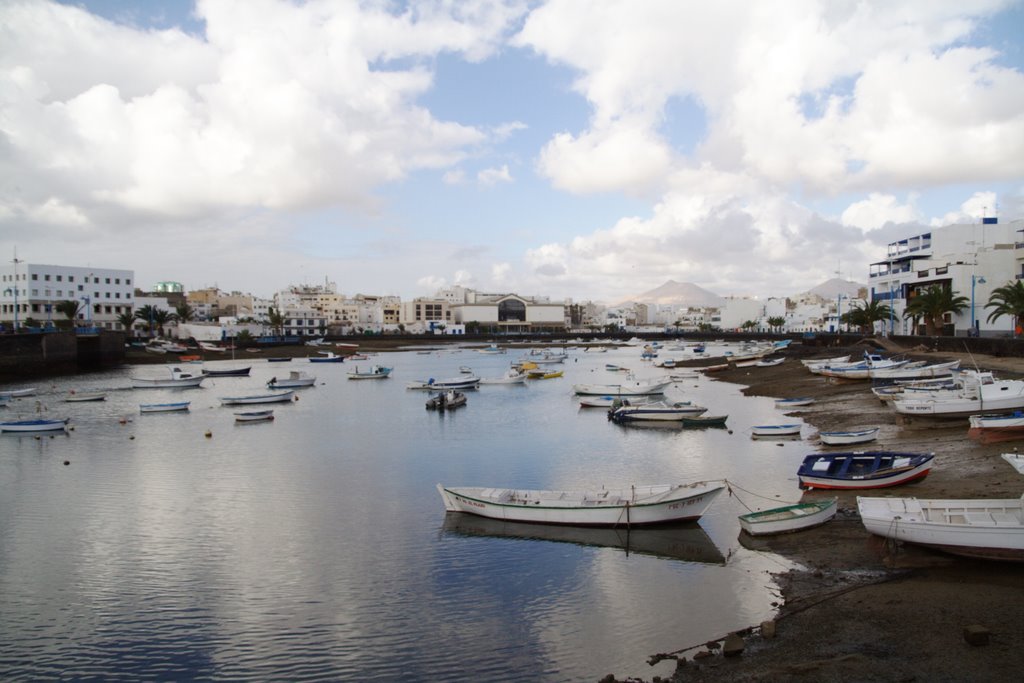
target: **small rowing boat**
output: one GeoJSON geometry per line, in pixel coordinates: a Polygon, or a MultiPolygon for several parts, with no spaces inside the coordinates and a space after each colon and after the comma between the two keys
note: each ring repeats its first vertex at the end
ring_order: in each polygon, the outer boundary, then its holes
{"type": "Polygon", "coordinates": [[[793,532],[824,524],[835,516],[837,509],[837,498],[805,502],[766,510],[753,512],[739,516],[740,525],[744,531],[753,536],[772,535],[793,532]]]}

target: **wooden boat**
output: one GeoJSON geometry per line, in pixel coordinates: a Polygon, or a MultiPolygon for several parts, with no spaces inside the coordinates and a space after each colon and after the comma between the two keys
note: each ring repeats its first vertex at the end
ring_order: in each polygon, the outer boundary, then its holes
{"type": "Polygon", "coordinates": [[[977,439],[985,444],[1024,439],[1024,412],[1016,411],[1011,414],[989,414],[973,415],[969,417],[969,425],[968,436],[977,439]]]}
{"type": "Polygon", "coordinates": [[[294,390],[289,390],[270,394],[266,394],[232,397],[222,397],[220,400],[222,406],[231,405],[256,404],[278,403],[291,401],[294,395],[294,390]]]}
{"type": "Polygon", "coordinates": [[[250,367],[222,369],[216,369],[204,368],[203,372],[210,377],[248,376],[250,375],[251,366],[250,367]]]}
{"type": "Polygon", "coordinates": [[[336,354],[330,351],[319,351],[320,356],[316,356],[308,357],[309,362],[318,363],[339,363],[344,362],[344,356],[336,354]]]}
{"type": "Polygon", "coordinates": [[[616,384],[577,384],[573,386],[573,391],[579,395],[594,395],[603,396],[607,395],[624,396],[634,396],[660,394],[672,383],[671,379],[657,378],[656,379],[638,380],[616,384]]]}
{"type": "Polygon", "coordinates": [[[236,422],[248,422],[269,421],[274,419],[273,410],[264,410],[260,411],[236,412],[234,414],[236,422]]]}
{"type": "Polygon", "coordinates": [[[104,401],[106,398],[106,393],[102,392],[78,392],[72,391],[64,398],[65,402],[87,402],[104,401]]]}
{"type": "Polygon", "coordinates": [[[480,378],[480,384],[496,385],[497,384],[524,384],[527,378],[526,374],[510,368],[503,377],[495,378],[480,378]]]}
{"type": "Polygon", "coordinates": [[[348,373],[348,379],[353,380],[384,379],[388,378],[393,368],[384,367],[377,365],[373,365],[368,372],[361,372],[357,366],[354,371],[348,373]]]}
{"type": "Polygon", "coordinates": [[[837,365],[847,363],[850,361],[850,355],[846,355],[824,359],[809,359],[801,360],[801,364],[808,368],[819,366],[824,366],[837,365]]]}
{"type": "Polygon", "coordinates": [[[453,390],[449,390],[441,392],[427,400],[425,406],[427,410],[448,411],[467,405],[467,398],[464,393],[453,390]]]}
{"type": "Polygon", "coordinates": [[[278,363],[281,362],[291,362],[293,358],[289,357],[269,357],[265,360],[268,362],[278,363]]]}
{"type": "Polygon", "coordinates": [[[698,520],[725,486],[721,482],[699,482],[691,484],[666,484],[570,491],[471,487],[446,487],[437,485],[447,511],[464,513],[508,521],[558,525],[628,527],[698,520]]]}
{"type": "Polygon", "coordinates": [[[880,430],[879,426],[870,429],[843,431],[833,431],[819,432],[820,441],[827,445],[850,445],[869,442],[875,440],[880,430]]]}
{"type": "Polygon", "coordinates": [[[315,385],[316,377],[308,374],[303,371],[291,371],[288,377],[283,379],[272,377],[267,383],[267,387],[273,390],[286,388],[290,389],[306,387],[315,385]]]}
{"type": "Polygon", "coordinates": [[[871,533],[889,539],[921,545],[956,555],[994,560],[1024,561],[1024,502],[1023,498],[1005,499],[934,499],[857,497],[858,509],[865,528],[871,533]]]}
{"type": "Polygon", "coordinates": [[[211,342],[198,342],[199,347],[204,351],[222,353],[226,353],[228,349],[211,342]]]}
{"type": "Polygon", "coordinates": [[[539,370],[529,371],[528,376],[529,379],[549,379],[562,377],[564,375],[564,371],[559,371],[551,372],[539,370]]]}
{"type": "Polygon", "coordinates": [[[200,386],[206,375],[204,374],[195,375],[190,373],[185,373],[178,367],[169,368],[169,375],[159,378],[153,378],[131,377],[132,388],[188,388],[200,386]]]}
{"type": "Polygon", "coordinates": [[[706,412],[708,408],[690,403],[670,403],[663,401],[655,401],[636,405],[627,404],[616,407],[613,405],[608,414],[608,419],[617,423],[637,421],[652,421],[681,422],[683,418],[700,415],[706,412]]]}
{"type": "Polygon", "coordinates": [[[454,378],[437,380],[430,378],[426,381],[420,380],[406,384],[406,389],[419,390],[436,391],[450,389],[476,389],[480,382],[480,378],[472,376],[454,378]]]}
{"type": "Polygon", "coordinates": [[[6,390],[0,391],[0,399],[7,399],[18,398],[33,395],[36,393],[36,388],[32,387],[33,388],[28,388],[12,390],[6,390]]]}
{"type": "Polygon", "coordinates": [[[844,453],[816,454],[806,456],[797,473],[800,487],[810,489],[869,489],[901,485],[925,478],[930,471],[934,455],[929,453],[914,453],[887,451],[856,451],[844,453]]]}
{"type": "Polygon", "coordinates": [[[869,377],[874,380],[908,380],[927,379],[950,376],[959,368],[961,360],[927,365],[923,363],[919,365],[909,364],[900,367],[873,369],[869,372],[869,377]]]}
{"type": "Polygon", "coordinates": [[[695,563],[726,565],[726,558],[710,537],[698,523],[686,522],[637,528],[592,527],[514,522],[454,512],[445,514],[443,534],[464,537],[482,537],[499,539],[567,543],[583,546],[619,549],[627,554],[638,554],[695,563]]]}
{"type": "Polygon", "coordinates": [[[693,416],[684,416],[681,421],[683,427],[695,428],[712,427],[725,427],[728,415],[697,415],[693,416]]]}
{"type": "Polygon", "coordinates": [[[795,398],[784,398],[775,400],[775,407],[780,408],[785,408],[806,406],[814,403],[814,399],[809,397],[799,397],[795,398]]]}
{"type": "Polygon", "coordinates": [[[1016,453],[1005,453],[1000,456],[1009,463],[1020,474],[1024,475],[1024,455],[1014,452],[1016,453]]]}
{"type": "Polygon", "coordinates": [[[995,380],[990,373],[962,373],[958,381],[961,386],[958,390],[930,392],[929,396],[922,398],[907,398],[893,400],[892,405],[899,414],[916,416],[956,418],[985,413],[1003,413],[1024,409],[1024,380],[995,380]]]}
{"type": "Polygon", "coordinates": [[[355,353],[348,356],[348,360],[352,361],[355,360],[368,360],[370,357],[365,354],[355,353]]]}
{"type": "Polygon", "coordinates": [[[140,404],[140,413],[152,413],[188,411],[191,402],[174,402],[172,403],[144,404],[140,404]]]}
{"type": "Polygon", "coordinates": [[[69,418],[61,419],[44,419],[8,421],[0,422],[0,432],[23,433],[39,432],[62,431],[66,431],[69,418]]]}
{"type": "Polygon", "coordinates": [[[742,530],[753,536],[758,536],[788,533],[810,528],[826,523],[834,517],[837,511],[837,497],[825,500],[806,502],[740,515],[739,519],[742,530]]]}
{"type": "Polygon", "coordinates": [[[789,436],[800,435],[802,427],[801,423],[791,423],[787,424],[756,425],[751,428],[752,436],[759,437],[766,437],[789,436]]]}
{"type": "Polygon", "coordinates": [[[779,358],[765,359],[760,360],[755,363],[756,367],[773,367],[782,364],[785,360],[784,356],[779,358]]]}
{"type": "Polygon", "coordinates": [[[701,367],[696,369],[699,371],[705,373],[712,373],[721,371],[729,369],[729,363],[720,363],[701,367]]]}

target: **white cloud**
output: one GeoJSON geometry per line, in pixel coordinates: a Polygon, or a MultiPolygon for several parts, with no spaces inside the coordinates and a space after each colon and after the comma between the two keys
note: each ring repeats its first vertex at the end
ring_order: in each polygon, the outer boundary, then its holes
{"type": "Polygon", "coordinates": [[[854,226],[867,230],[880,228],[888,222],[897,223],[908,223],[923,220],[921,216],[912,203],[900,204],[896,197],[887,194],[871,193],[868,198],[852,204],[842,213],[841,220],[843,225],[854,226]]]}
{"type": "Polygon", "coordinates": [[[980,223],[983,217],[990,217],[998,215],[997,198],[994,192],[977,192],[959,206],[959,210],[950,212],[940,217],[932,219],[929,223],[934,227],[955,224],[973,224],[980,223]]]}
{"type": "Polygon", "coordinates": [[[460,185],[465,183],[465,174],[463,170],[459,169],[453,169],[444,173],[442,177],[442,182],[448,185],[460,185]]]}
{"type": "Polygon", "coordinates": [[[477,179],[480,184],[486,186],[492,186],[501,183],[509,183],[513,181],[507,165],[503,165],[499,168],[490,168],[480,171],[477,175],[477,179]]]}
{"type": "Polygon", "coordinates": [[[431,275],[419,278],[416,282],[417,286],[423,290],[433,292],[448,286],[446,278],[431,275]]]}

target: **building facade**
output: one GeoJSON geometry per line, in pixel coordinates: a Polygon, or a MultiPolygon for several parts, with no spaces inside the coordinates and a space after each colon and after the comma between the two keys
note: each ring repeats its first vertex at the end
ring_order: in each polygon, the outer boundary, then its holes
{"type": "Polygon", "coordinates": [[[118,318],[121,314],[134,312],[134,270],[25,263],[16,259],[14,263],[0,268],[0,321],[6,328],[32,325],[40,327],[56,326],[57,322],[68,320],[67,316],[57,311],[57,305],[64,301],[72,301],[79,305],[74,324],[80,326],[92,326],[112,330],[123,330],[118,318]]]}

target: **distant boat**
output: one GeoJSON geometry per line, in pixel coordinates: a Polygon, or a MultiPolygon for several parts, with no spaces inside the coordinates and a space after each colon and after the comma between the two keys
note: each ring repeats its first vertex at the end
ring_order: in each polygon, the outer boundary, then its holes
{"type": "Polygon", "coordinates": [[[453,378],[436,380],[433,378],[411,382],[406,385],[406,389],[437,391],[447,389],[476,389],[480,382],[480,378],[473,376],[461,376],[453,378]]]}
{"type": "Polygon", "coordinates": [[[814,403],[814,399],[809,397],[799,397],[795,398],[784,398],[775,400],[775,406],[778,408],[800,407],[809,405],[814,403]]]}
{"type": "Polygon", "coordinates": [[[797,473],[800,488],[835,489],[866,489],[887,487],[910,483],[925,478],[930,472],[934,455],[929,453],[915,453],[884,451],[815,454],[806,456],[797,473]]]}
{"type": "Polygon", "coordinates": [[[273,390],[287,388],[291,389],[312,386],[316,383],[316,377],[310,375],[303,371],[290,371],[288,378],[280,379],[273,377],[267,382],[267,387],[273,390]]]}
{"type": "Polygon", "coordinates": [[[837,511],[837,497],[825,500],[804,502],[740,515],[739,519],[742,530],[753,536],[773,535],[798,531],[821,525],[832,519],[837,511]]]}
{"type": "Polygon", "coordinates": [[[534,370],[527,373],[528,379],[549,379],[562,377],[564,375],[564,371],[554,371],[550,372],[541,370],[534,370]]]}
{"type": "Polygon", "coordinates": [[[392,368],[385,367],[377,365],[372,365],[369,371],[361,372],[357,366],[353,372],[348,372],[348,379],[353,380],[385,379],[390,376],[392,368]]]}
{"type": "Polygon", "coordinates": [[[293,358],[289,357],[269,357],[265,360],[268,362],[278,363],[281,362],[291,362],[293,358]]]}
{"type": "Polygon", "coordinates": [[[175,367],[168,370],[168,375],[160,378],[153,378],[131,377],[132,388],[185,388],[198,387],[207,376],[204,374],[194,375],[189,373],[185,373],[175,367]]]}
{"type": "Polygon", "coordinates": [[[188,411],[191,402],[174,402],[172,403],[144,404],[140,404],[140,413],[152,413],[188,411]]]}
{"type": "Polygon", "coordinates": [[[577,384],[573,386],[573,391],[580,395],[594,395],[603,396],[607,395],[624,396],[634,396],[664,393],[665,389],[673,383],[671,379],[656,378],[656,379],[635,380],[616,384],[577,384]]]}
{"type": "Polygon", "coordinates": [[[222,406],[231,405],[254,404],[279,403],[291,401],[294,395],[294,390],[266,394],[231,397],[222,397],[220,400],[222,406]]]}
{"type": "Polygon", "coordinates": [[[624,399],[619,396],[600,396],[582,395],[579,399],[580,405],[584,407],[591,407],[610,408],[618,402],[621,405],[627,404],[636,406],[657,401],[657,396],[643,396],[631,397],[624,399]]]}
{"type": "Polygon", "coordinates": [[[683,427],[697,428],[706,427],[725,427],[729,415],[696,415],[683,417],[681,421],[683,427]]]}
{"type": "Polygon", "coordinates": [[[249,376],[251,367],[237,368],[216,369],[206,368],[204,367],[203,371],[207,376],[212,377],[245,376],[249,376]]]}
{"type": "Polygon", "coordinates": [[[106,393],[100,392],[70,392],[65,398],[65,402],[85,402],[104,401],[106,398],[106,393]]]}
{"type": "Polygon", "coordinates": [[[315,363],[339,363],[344,362],[344,356],[335,354],[334,352],[328,351],[320,351],[321,356],[313,356],[308,358],[309,361],[315,363]]]}
{"type": "Polygon", "coordinates": [[[21,420],[0,422],[0,432],[24,433],[37,432],[62,431],[67,431],[67,425],[69,418],[62,419],[47,419],[21,420]]]}
{"type": "Polygon", "coordinates": [[[437,486],[447,511],[460,512],[507,521],[582,526],[628,527],[698,520],[725,486],[717,482],[698,482],[691,484],[671,484],[570,491],[554,491],[477,487],[451,487],[437,486]]]}
{"type": "Polygon", "coordinates": [[[819,432],[819,437],[822,442],[827,445],[850,445],[869,442],[875,440],[880,430],[879,426],[867,429],[846,431],[833,431],[819,432]]]}
{"type": "Polygon", "coordinates": [[[756,425],[751,428],[752,435],[756,437],[766,437],[787,436],[800,435],[802,426],[800,423],[791,423],[787,424],[756,425]]]}
{"type": "Polygon", "coordinates": [[[235,420],[237,422],[246,422],[269,421],[274,419],[273,410],[260,410],[262,411],[234,412],[235,420]]]}
{"type": "Polygon", "coordinates": [[[6,390],[0,391],[0,399],[7,399],[23,397],[33,395],[36,393],[36,388],[32,387],[33,388],[28,388],[12,390],[6,390]]]}
{"type": "Polygon", "coordinates": [[[480,384],[486,384],[490,385],[501,384],[524,384],[527,378],[526,374],[522,373],[510,368],[502,377],[494,378],[480,378],[480,384]]]}

